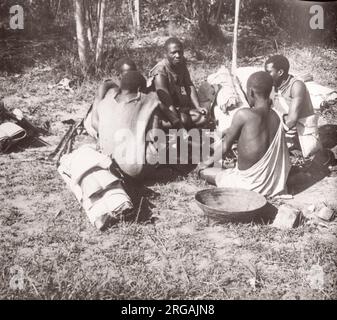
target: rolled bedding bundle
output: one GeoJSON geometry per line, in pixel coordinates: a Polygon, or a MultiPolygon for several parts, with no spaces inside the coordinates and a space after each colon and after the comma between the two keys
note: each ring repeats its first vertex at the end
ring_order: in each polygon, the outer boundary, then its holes
{"type": "Polygon", "coordinates": [[[133,205],[130,198],[124,188],[121,180],[110,171],[110,167],[113,161],[107,156],[95,150],[95,146],[89,145],[84,145],[69,154],[64,155],[60,160],[58,171],[85,211],[92,225],[102,231],[113,224],[118,222],[125,215],[129,213],[133,210],[133,205]]]}

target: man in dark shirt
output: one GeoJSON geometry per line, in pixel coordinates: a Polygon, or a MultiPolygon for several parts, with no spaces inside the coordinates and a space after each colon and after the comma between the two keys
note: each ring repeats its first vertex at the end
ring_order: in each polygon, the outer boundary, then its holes
{"type": "Polygon", "coordinates": [[[152,79],[152,87],[157,93],[162,104],[161,108],[163,115],[163,122],[164,126],[178,128],[189,128],[203,125],[207,119],[206,115],[207,111],[200,106],[196,89],[190,77],[184,56],[183,44],[176,38],[169,38],[165,43],[165,58],[158,63],[150,72],[150,79],[152,79]]]}

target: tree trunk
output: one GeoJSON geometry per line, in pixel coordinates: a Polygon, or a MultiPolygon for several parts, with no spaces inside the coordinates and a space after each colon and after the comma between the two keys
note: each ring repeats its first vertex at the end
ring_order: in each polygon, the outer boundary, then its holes
{"type": "Polygon", "coordinates": [[[92,14],[91,1],[89,0],[85,0],[85,9],[87,25],[87,39],[88,37],[89,46],[91,51],[94,51],[93,35],[92,26],[92,14]]]}
{"type": "Polygon", "coordinates": [[[98,0],[96,8],[96,16],[97,28],[98,30],[100,18],[101,8],[101,4],[102,0],[98,0]]]}
{"type": "Polygon", "coordinates": [[[101,0],[100,7],[99,21],[98,32],[96,48],[96,66],[101,66],[103,53],[104,35],[104,28],[105,16],[105,12],[106,0],[101,0]]]}
{"type": "Polygon", "coordinates": [[[198,20],[198,26],[200,31],[202,35],[205,39],[209,40],[211,36],[210,32],[209,23],[209,11],[208,5],[209,5],[207,1],[200,0],[196,0],[195,2],[198,20]]]}
{"type": "Polygon", "coordinates": [[[75,0],[75,15],[76,29],[78,48],[79,59],[83,69],[84,73],[87,73],[88,68],[89,64],[88,53],[88,41],[86,32],[85,27],[85,14],[83,2],[82,0],[75,0]]]}
{"type": "Polygon", "coordinates": [[[216,17],[216,24],[217,26],[220,20],[220,17],[223,4],[223,0],[217,0],[219,1],[218,3],[218,7],[216,17]]]}

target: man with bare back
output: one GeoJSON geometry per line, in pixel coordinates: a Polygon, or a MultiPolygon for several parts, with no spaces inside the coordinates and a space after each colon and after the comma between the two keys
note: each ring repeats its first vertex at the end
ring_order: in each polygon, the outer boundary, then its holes
{"type": "Polygon", "coordinates": [[[197,170],[208,182],[213,183],[220,187],[231,187],[242,188],[255,191],[267,196],[272,196],[284,192],[286,188],[286,183],[290,167],[289,155],[285,141],[284,131],[282,123],[277,113],[271,109],[271,102],[269,97],[272,89],[273,81],[272,77],[266,72],[261,71],[253,74],[249,77],[247,84],[247,97],[251,108],[244,108],[237,111],[234,116],[230,128],[226,130],[222,139],[214,144],[214,154],[210,157],[199,164],[197,170]],[[238,160],[237,167],[233,169],[211,168],[207,169],[221,159],[226,152],[230,150],[232,145],[237,139],[238,143],[238,160]]]}

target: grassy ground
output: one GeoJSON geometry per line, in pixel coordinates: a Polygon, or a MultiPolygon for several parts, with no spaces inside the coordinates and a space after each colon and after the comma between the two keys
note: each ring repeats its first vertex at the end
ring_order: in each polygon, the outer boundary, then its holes
{"type": "MultiPolygon", "coordinates": [[[[278,230],[265,223],[210,225],[193,200],[195,192],[208,186],[198,180],[193,172],[178,176],[175,171],[159,173],[170,177],[169,182],[148,182],[148,187],[154,192],[150,199],[153,206],[151,219],[143,223],[122,223],[103,233],[96,231],[90,224],[84,213],[57,173],[55,164],[43,160],[54,147],[24,149],[14,153],[0,156],[0,299],[97,299],[307,299],[337,299],[336,223],[332,222],[323,227],[306,223],[295,229],[284,231],[278,230]],[[318,266],[324,270],[324,286],[316,290],[311,284],[311,271],[318,266]],[[22,289],[13,290],[13,281],[22,275],[24,280],[22,289]],[[20,271],[16,276],[14,266],[20,271]]],[[[50,123],[50,135],[44,139],[55,145],[68,127],[60,121],[71,118],[78,119],[84,115],[91,102],[99,81],[94,79],[81,79],[69,66],[72,62],[70,50],[64,51],[51,39],[46,42],[1,42],[2,61],[8,63],[1,68],[0,92],[9,108],[20,108],[36,124],[50,123]],[[55,84],[65,76],[75,80],[74,93],[57,89],[55,84]]],[[[280,48],[290,59],[297,72],[310,71],[320,83],[336,87],[337,71],[334,64],[337,54],[336,49],[293,46],[280,48]]],[[[192,78],[198,84],[223,64],[228,64],[228,47],[191,46],[187,50],[192,78]]],[[[128,39],[115,44],[121,49],[110,52],[112,60],[126,53],[133,57],[144,72],[160,58],[159,47],[149,48],[150,39],[157,39],[160,44],[166,31],[144,36],[130,48],[128,39]]],[[[297,197],[299,207],[320,202],[324,192],[328,203],[336,198],[336,177],[326,177],[324,186],[311,189],[310,197],[297,197]]],[[[248,54],[239,60],[240,65],[263,63],[265,51],[255,58],[248,54]]],[[[106,70],[101,77],[109,75],[106,70]]],[[[328,121],[337,123],[333,117],[328,121]]]]}

